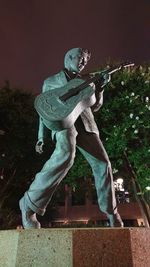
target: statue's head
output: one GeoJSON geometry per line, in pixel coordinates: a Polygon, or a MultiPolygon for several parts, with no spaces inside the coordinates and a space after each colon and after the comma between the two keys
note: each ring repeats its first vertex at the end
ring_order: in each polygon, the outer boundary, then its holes
{"type": "Polygon", "coordinates": [[[83,70],[87,63],[90,58],[91,54],[89,51],[89,50],[81,48],[74,48],[70,50],[65,54],[64,63],[65,68],[69,70],[70,71],[78,73],[82,71],[83,70]]]}

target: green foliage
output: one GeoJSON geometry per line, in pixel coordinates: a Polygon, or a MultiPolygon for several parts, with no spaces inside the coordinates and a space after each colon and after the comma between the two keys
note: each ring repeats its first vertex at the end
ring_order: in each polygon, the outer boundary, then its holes
{"type": "Polygon", "coordinates": [[[77,151],[77,152],[74,165],[72,167],[64,180],[64,183],[66,183],[72,186],[73,187],[78,187],[78,178],[81,177],[87,177],[92,175],[91,168],[90,168],[88,163],[82,155],[82,154],[77,151]]]}
{"type": "Polygon", "coordinates": [[[104,105],[96,116],[97,123],[107,151],[116,170],[120,170],[125,164],[124,157],[123,155],[125,150],[131,164],[137,175],[138,180],[143,189],[147,186],[149,182],[148,178],[150,177],[150,147],[149,143],[150,139],[150,124],[149,120],[150,112],[150,68],[146,67],[136,67],[131,70],[126,70],[119,72],[112,77],[112,81],[107,86],[105,92],[104,105]]]}
{"type": "MultiPolygon", "coordinates": [[[[7,87],[0,89],[0,157],[0,192],[1,196],[0,203],[0,209],[6,206],[9,208],[13,206],[13,208],[19,211],[18,202],[19,199],[28,187],[34,177],[35,174],[42,166],[47,157],[46,153],[43,157],[36,154],[34,146],[35,146],[37,135],[38,121],[38,117],[34,109],[34,95],[31,94],[18,89],[11,89],[7,87]]],[[[51,152],[51,148],[48,152],[50,154],[51,152]]]]}

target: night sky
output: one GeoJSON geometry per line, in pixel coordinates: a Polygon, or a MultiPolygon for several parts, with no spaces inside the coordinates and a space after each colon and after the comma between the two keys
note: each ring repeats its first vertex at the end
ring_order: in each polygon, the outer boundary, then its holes
{"type": "Polygon", "coordinates": [[[69,49],[75,47],[84,47],[90,49],[92,53],[92,57],[89,66],[90,70],[98,66],[106,63],[109,59],[114,60],[130,60],[136,63],[150,62],[150,0],[92,0],[77,0],[75,1],[67,0],[0,0],[0,85],[3,85],[5,80],[9,80],[11,87],[18,87],[39,93],[44,79],[60,70],[63,66],[63,61],[64,53],[69,49]]]}

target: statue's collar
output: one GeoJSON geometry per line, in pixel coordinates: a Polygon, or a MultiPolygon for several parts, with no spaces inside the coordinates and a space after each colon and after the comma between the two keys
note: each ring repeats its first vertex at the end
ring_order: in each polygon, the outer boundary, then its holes
{"type": "Polygon", "coordinates": [[[69,71],[67,70],[69,69],[64,68],[63,70],[65,74],[66,78],[68,81],[75,78],[80,77],[82,76],[78,73],[69,71]]]}

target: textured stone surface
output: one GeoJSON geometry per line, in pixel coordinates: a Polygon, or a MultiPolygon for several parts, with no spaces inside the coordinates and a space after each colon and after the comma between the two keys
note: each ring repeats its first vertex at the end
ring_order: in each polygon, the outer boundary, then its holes
{"type": "Polygon", "coordinates": [[[81,267],[133,267],[150,267],[150,228],[123,228],[125,229],[118,228],[110,229],[102,228],[100,229],[90,229],[74,230],[73,235],[73,266],[76,267],[80,266],[81,267]]]}
{"type": "Polygon", "coordinates": [[[18,243],[18,250],[16,263],[16,267],[30,267],[28,266],[37,267],[72,267],[72,235],[71,231],[48,229],[42,229],[38,230],[22,230],[20,233],[18,243]]]}
{"type": "Polygon", "coordinates": [[[132,254],[134,265],[136,267],[150,267],[150,228],[136,228],[132,229],[134,228],[130,229],[131,237],[131,242],[132,254]]]}
{"type": "Polygon", "coordinates": [[[0,267],[15,267],[16,265],[16,259],[18,244],[18,239],[19,235],[18,231],[13,231],[9,230],[7,231],[0,231],[0,267]]]}
{"type": "Polygon", "coordinates": [[[132,263],[131,245],[130,240],[130,230],[118,228],[114,229],[101,228],[101,229],[78,230],[74,230],[73,237],[73,266],[76,267],[129,267],[133,266],[132,263]]]}
{"type": "Polygon", "coordinates": [[[29,230],[18,230],[0,231],[0,267],[150,267],[150,228],[123,228],[125,229],[117,228],[83,228],[81,229],[51,229],[29,230]]]}

